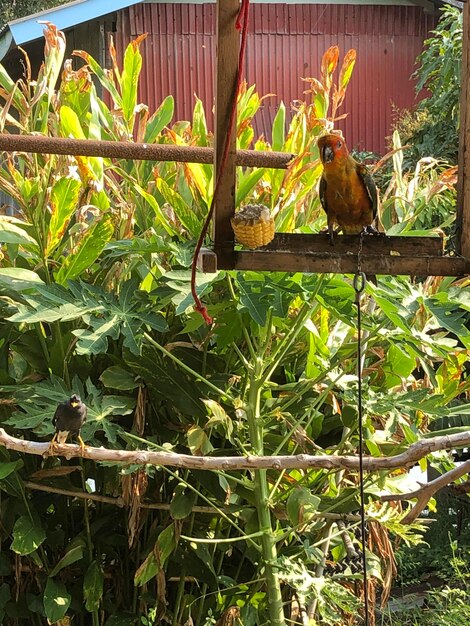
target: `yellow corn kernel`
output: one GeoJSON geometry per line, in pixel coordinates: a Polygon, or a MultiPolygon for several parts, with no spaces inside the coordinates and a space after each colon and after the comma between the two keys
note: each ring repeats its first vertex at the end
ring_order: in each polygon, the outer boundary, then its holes
{"type": "Polygon", "coordinates": [[[231,220],[231,224],[237,241],[248,248],[253,249],[267,245],[274,237],[275,229],[274,220],[270,214],[269,210],[265,205],[247,205],[241,210],[236,213],[231,220]]]}

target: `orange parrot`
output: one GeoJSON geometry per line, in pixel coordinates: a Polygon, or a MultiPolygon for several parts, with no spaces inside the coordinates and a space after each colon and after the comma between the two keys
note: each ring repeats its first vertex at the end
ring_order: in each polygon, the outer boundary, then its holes
{"type": "Polygon", "coordinates": [[[321,204],[327,215],[328,232],[330,236],[331,245],[334,245],[334,225],[337,224],[344,234],[359,234],[364,230],[368,232],[377,232],[372,225],[377,216],[378,202],[378,192],[375,183],[366,166],[355,161],[350,155],[344,139],[339,134],[328,134],[319,138],[318,145],[321,161],[323,165],[323,172],[320,180],[319,193],[321,204]]]}

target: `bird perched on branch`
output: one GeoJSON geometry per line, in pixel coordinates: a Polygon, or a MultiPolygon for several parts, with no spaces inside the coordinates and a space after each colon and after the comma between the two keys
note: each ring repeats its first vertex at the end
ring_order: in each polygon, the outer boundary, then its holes
{"type": "Polygon", "coordinates": [[[58,405],[53,418],[53,424],[55,427],[55,433],[50,445],[50,449],[53,453],[57,443],[61,444],[65,443],[69,435],[77,435],[82,453],[86,445],[80,435],[80,430],[86,420],[87,412],[87,408],[78,395],[73,394],[68,400],[58,405]]]}
{"type": "Polygon", "coordinates": [[[334,227],[336,223],[344,234],[360,234],[364,229],[368,232],[378,232],[371,226],[377,216],[378,204],[378,192],[374,181],[366,166],[357,162],[350,155],[344,139],[339,134],[328,134],[319,138],[318,145],[323,171],[320,181],[319,192],[321,204],[327,215],[328,232],[330,237],[330,244],[334,244],[334,227]]]}

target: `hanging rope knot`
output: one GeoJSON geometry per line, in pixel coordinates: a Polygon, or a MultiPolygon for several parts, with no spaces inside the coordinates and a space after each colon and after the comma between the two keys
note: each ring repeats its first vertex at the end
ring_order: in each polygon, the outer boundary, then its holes
{"type": "Polygon", "coordinates": [[[209,315],[206,307],[202,304],[197,304],[194,306],[194,310],[202,315],[203,318],[207,325],[212,325],[213,321],[213,318],[209,315]]]}

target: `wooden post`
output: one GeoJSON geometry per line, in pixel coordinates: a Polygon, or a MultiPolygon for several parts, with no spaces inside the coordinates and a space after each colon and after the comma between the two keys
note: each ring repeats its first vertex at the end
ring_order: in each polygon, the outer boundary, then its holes
{"type": "MultiPolygon", "coordinates": [[[[215,92],[216,96],[215,111],[215,151],[214,168],[215,176],[218,175],[228,132],[232,102],[236,92],[239,48],[240,44],[240,37],[235,25],[239,10],[239,0],[217,0],[217,7],[216,12],[217,18],[216,35],[217,39],[216,58],[216,81],[215,92]]],[[[234,235],[231,228],[230,219],[234,212],[235,207],[236,159],[236,131],[234,127],[232,134],[228,155],[220,183],[214,213],[214,245],[216,254],[222,256],[230,262],[230,253],[233,254],[234,240],[234,235]]]]}
{"type": "Polygon", "coordinates": [[[470,89],[470,5],[467,1],[463,7],[463,27],[462,60],[460,111],[459,159],[458,176],[459,174],[457,205],[457,249],[466,259],[470,259],[470,114],[469,109],[470,89]]]}

